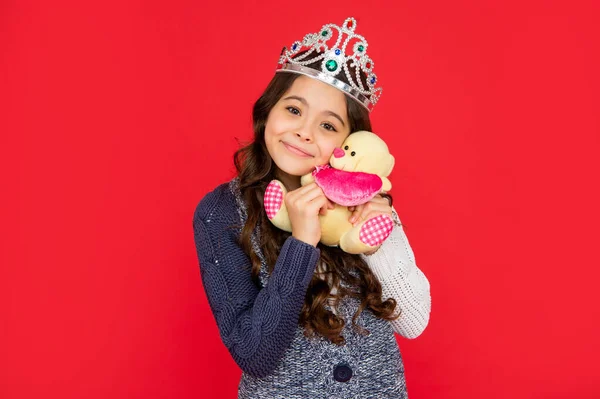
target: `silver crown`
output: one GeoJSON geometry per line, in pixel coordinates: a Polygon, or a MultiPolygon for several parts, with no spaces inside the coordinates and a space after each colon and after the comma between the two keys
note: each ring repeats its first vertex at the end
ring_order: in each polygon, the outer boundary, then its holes
{"type": "Polygon", "coordinates": [[[381,96],[382,87],[375,87],[377,78],[373,71],[374,64],[370,57],[366,54],[368,45],[363,36],[354,33],[357,24],[355,19],[351,17],[346,19],[341,27],[334,24],[325,24],[318,33],[307,34],[302,41],[297,41],[292,44],[290,49],[284,47],[281,54],[276,72],[289,72],[303,74],[322,81],[343,91],[355,99],[370,112],[381,96]],[[322,59],[320,71],[306,66],[322,59]],[[336,78],[340,73],[344,73],[349,84],[336,78]],[[328,45],[334,35],[334,31],[337,31],[336,40],[332,46],[328,45]],[[361,70],[366,76],[366,88],[363,83],[360,74],[361,70]],[[349,53],[348,48],[350,40],[354,42],[349,53]],[[355,77],[350,71],[349,66],[354,67],[355,77]],[[301,51],[306,51],[305,53],[298,55],[301,51]]]}

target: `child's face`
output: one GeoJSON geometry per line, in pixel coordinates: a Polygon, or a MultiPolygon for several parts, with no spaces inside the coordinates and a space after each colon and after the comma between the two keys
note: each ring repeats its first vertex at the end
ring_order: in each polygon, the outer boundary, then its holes
{"type": "Polygon", "coordinates": [[[268,151],[278,168],[282,171],[293,176],[301,176],[311,172],[315,166],[328,163],[334,149],[340,146],[350,133],[345,96],[340,90],[320,81],[304,76],[299,76],[270,112],[265,126],[265,140],[268,151]]]}

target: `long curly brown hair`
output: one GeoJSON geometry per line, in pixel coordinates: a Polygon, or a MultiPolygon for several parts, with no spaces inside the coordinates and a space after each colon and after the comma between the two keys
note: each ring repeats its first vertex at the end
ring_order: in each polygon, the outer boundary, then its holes
{"type": "MultiPolygon", "coordinates": [[[[396,302],[392,297],[382,302],[382,291],[381,284],[360,256],[346,253],[337,247],[329,247],[319,243],[322,267],[317,268],[308,287],[299,321],[308,337],[317,333],[338,345],[344,345],[345,341],[341,333],[345,324],[344,319],[327,309],[326,305],[337,309],[337,305],[344,296],[358,298],[360,304],[352,319],[353,327],[361,334],[369,334],[368,330],[358,325],[356,321],[362,311],[366,308],[370,309],[375,316],[387,320],[393,320],[400,316],[394,314],[396,302]]],[[[241,233],[240,244],[252,261],[252,279],[258,286],[261,261],[252,248],[251,237],[255,228],[260,227],[260,246],[271,274],[280,250],[290,233],[278,229],[268,220],[263,205],[263,197],[267,184],[275,178],[276,166],[268,153],[264,138],[265,127],[270,111],[289,88],[299,75],[294,73],[276,73],[261,96],[253,106],[253,120],[254,140],[234,153],[234,163],[238,174],[241,193],[246,204],[248,217],[241,233]]],[[[352,98],[346,95],[346,103],[351,133],[361,130],[372,130],[368,112],[352,98]]]]}

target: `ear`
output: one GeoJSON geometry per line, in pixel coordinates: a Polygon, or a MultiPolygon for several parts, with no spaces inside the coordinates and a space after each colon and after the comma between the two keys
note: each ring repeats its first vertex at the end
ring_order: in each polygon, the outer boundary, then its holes
{"type": "Polygon", "coordinates": [[[390,180],[386,177],[381,177],[383,184],[381,191],[386,192],[390,191],[392,187],[390,180]]]}
{"type": "Polygon", "coordinates": [[[315,181],[313,174],[311,172],[301,177],[301,186],[304,186],[309,184],[315,181]]]}
{"type": "Polygon", "coordinates": [[[390,153],[389,156],[390,166],[386,176],[389,176],[391,173],[395,164],[395,159],[390,153]]]}

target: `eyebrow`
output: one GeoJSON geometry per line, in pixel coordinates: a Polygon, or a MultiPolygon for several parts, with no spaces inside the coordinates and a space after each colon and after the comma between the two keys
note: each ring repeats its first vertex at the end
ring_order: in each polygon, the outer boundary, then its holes
{"type": "MultiPolygon", "coordinates": [[[[305,98],[298,96],[294,95],[290,95],[290,96],[284,98],[284,100],[288,100],[293,99],[297,100],[304,104],[307,107],[309,107],[308,103],[305,98]]],[[[342,118],[336,113],[332,111],[326,109],[325,113],[338,119],[345,128],[345,124],[342,118]]]]}

